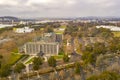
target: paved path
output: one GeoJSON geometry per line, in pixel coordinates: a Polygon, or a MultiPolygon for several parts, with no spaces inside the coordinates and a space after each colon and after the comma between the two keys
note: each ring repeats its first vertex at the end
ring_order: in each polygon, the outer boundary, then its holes
{"type": "MultiPolygon", "coordinates": [[[[39,75],[42,75],[48,73],[54,72],[54,69],[54,68],[48,67],[49,68],[45,68],[38,70],[39,75]]],[[[70,67],[74,67],[74,63],[76,62],[70,62],[72,63],[63,64],[56,66],[55,70],[56,69],[57,70],[67,69],[65,68],[69,66],[70,67]]],[[[28,78],[28,73],[29,74],[32,74],[30,75],[29,76],[29,77],[32,76],[30,77],[34,76],[38,76],[37,75],[36,73],[32,71],[33,72],[27,73],[25,73],[24,76],[21,76],[22,79],[20,80],[25,80],[23,79],[28,78]]],[[[81,61],[80,62],[81,64],[81,61]]]]}
{"type": "Polygon", "coordinates": [[[23,62],[26,66],[26,64],[25,63],[29,61],[31,59],[35,57],[36,56],[29,56],[29,58],[23,62]]]}

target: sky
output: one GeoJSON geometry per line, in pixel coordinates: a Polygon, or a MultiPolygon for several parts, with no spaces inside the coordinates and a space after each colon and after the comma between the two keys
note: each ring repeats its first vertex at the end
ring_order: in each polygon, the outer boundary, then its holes
{"type": "Polygon", "coordinates": [[[120,16],[120,4],[119,6],[120,0],[0,0],[0,16],[8,16],[25,17],[56,17],[78,17],[95,16],[103,16],[101,17],[108,16],[120,16]]]}

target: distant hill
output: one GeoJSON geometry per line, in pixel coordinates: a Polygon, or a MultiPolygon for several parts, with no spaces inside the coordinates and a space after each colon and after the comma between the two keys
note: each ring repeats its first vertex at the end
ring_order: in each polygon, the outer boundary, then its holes
{"type": "Polygon", "coordinates": [[[0,17],[0,21],[3,22],[7,22],[8,20],[8,22],[13,20],[13,21],[17,22],[22,21],[35,21],[37,19],[31,19],[21,18],[10,16],[2,16],[4,17],[0,17]]]}
{"type": "Polygon", "coordinates": [[[39,18],[20,18],[12,16],[4,16],[0,17],[0,22],[7,22],[12,21],[12,20],[16,22],[23,21],[32,21],[45,20],[91,20],[104,21],[120,21],[120,17],[97,17],[91,16],[85,17],[81,17],[67,18],[48,18],[50,17],[46,18],[48,17],[44,18],[43,17],[39,18]]]}
{"type": "Polygon", "coordinates": [[[20,19],[16,17],[8,16],[2,16],[4,17],[0,17],[0,21],[10,21],[14,20],[15,21],[19,21],[20,19]]]}

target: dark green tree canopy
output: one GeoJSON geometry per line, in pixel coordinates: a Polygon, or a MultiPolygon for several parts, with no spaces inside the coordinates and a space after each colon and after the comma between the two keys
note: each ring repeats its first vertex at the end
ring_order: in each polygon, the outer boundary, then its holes
{"type": "Polygon", "coordinates": [[[120,80],[120,75],[114,72],[105,71],[99,75],[94,75],[88,78],[87,80],[120,80]]]}
{"type": "Polygon", "coordinates": [[[52,55],[48,60],[48,62],[49,66],[54,67],[56,67],[56,60],[52,55]]]}
{"type": "Polygon", "coordinates": [[[80,63],[76,62],[75,65],[75,72],[76,74],[80,74],[80,63]]]}
{"type": "Polygon", "coordinates": [[[6,77],[10,75],[11,71],[10,65],[3,65],[0,70],[0,77],[6,77]]]}
{"type": "Polygon", "coordinates": [[[69,62],[70,57],[69,59],[68,55],[64,55],[63,58],[64,63],[65,62],[69,62]]]}
{"type": "Polygon", "coordinates": [[[23,63],[19,63],[15,65],[17,66],[14,67],[14,71],[17,73],[21,73],[22,70],[25,69],[25,65],[23,63]]]}
{"type": "Polygon", "coordinates": [[[35,57],[33,61],[33,68],[34,70],[38,70],[43,63],[43,59],[40,57],[35,57]]]}

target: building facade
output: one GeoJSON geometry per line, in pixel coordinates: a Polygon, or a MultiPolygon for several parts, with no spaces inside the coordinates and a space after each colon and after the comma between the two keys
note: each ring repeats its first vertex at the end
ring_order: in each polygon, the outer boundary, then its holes
{"type": "Polygon", "coordinates": [[[96,28],[103,28],[108,29],[112,31],[120,31],[120,27],[116,26],[104,25],[99,25],[101,26],[96,26],[96,28]]]}
{"type": "Polygon", "coordinates": [[[24,45],[24,50],[25,54],[34,55],[38,54],[38,53],[42,52],[45,53],[43,54],[47,56],[51,55],[49,56],[54,55],[58,55],[59,51],[59,43],[53,42],[49,43],[45,42],[29,42],[24,45]]]}
{"type": "Polygon", "coordinates": [[[34,31],[34,28],[25,27],[23,28],[14,28],[13,31],[17,33],[30,33],[34,31]]]}
{"type": "Polygon", "coordinates": [[[63,40],[63,34],[56,34],[56,42],[60,42],[60,44],[63,40]]]}

